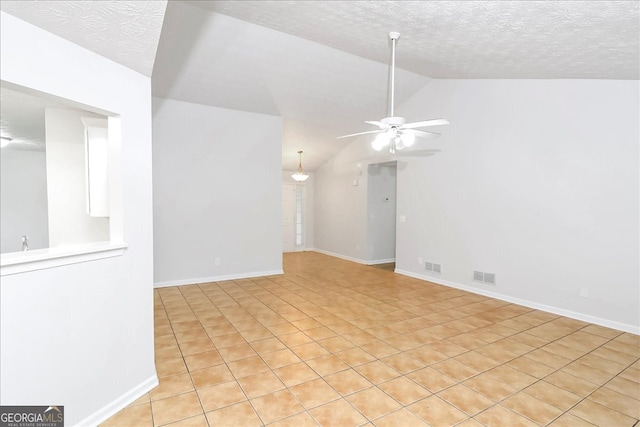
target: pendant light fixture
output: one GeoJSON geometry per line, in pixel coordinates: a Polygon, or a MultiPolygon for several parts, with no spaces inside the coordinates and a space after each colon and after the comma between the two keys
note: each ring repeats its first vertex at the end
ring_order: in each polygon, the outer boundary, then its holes
{"type": "Polygon", "coordinates": [[[302,168],[302,155],[303,151],[298,151],[299,157],[299,165],[296,173],[292,175],[291,175],[293,179],[297,181],[302,182],[308,179],[309,175],[304,172],[302,168]]]}

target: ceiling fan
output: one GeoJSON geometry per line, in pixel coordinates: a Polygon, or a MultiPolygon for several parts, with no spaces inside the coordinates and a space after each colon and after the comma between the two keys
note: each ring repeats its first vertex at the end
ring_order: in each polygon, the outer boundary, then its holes
{"type": "Polygon", "coordinates": [[[417,130],[417,128],[440,125],[445,125],[450,123],[445,119],[432,119],[418,122],[406,123],[403,117],[394,116],[394,100],[395,58],[395,51],[396,43],[400,36],[399,32],[389,32],[389,38],[392,43],[392,51],[390,69],[390,87],[389,108],[388,112],[389,116],[378,121],[366,121],[364,122],[376,126],[380,129],[339,136],[338,139],[368,134],[378,134],[372,143],[373,150],[379,151],[388,146],[390,154],[395,154],[396,150],[401,150],[413,145],[416,137],[424,137],[441,135],[439,133],[417,130]]]}

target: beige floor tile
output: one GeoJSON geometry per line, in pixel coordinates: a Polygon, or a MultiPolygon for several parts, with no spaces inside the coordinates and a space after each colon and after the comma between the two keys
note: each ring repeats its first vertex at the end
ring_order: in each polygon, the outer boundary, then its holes
{"type": "Polygon", "coordinates": [[[637,400],[640,400],[640,383],[635,382],[621,377],[616,377],[606,384],[604,386],[605,388],[613,390],[626,395],[637,400]]]}
{"type": "Polygon", "coordinates": [[[158,386],[149,392],[152,401],[188,392],[194,390],[194,386],[190,376],[187,372],[183,374],[175,375],[162,378],[158,386]]]}
{"type": "Polygon", "coordinates": [[[509,397],[501,402],[501,405],[506,407],[535,422],[542,425],[546,425],[563,413],[563,411],[554,406],[549,405],[543,401],[523,392],[518,393],[509,397]]]}
{"type": "Polygon", "coordinates": [[[233,374],[229,370],[226,365],[222,364],[190,372],[191,378],[196,389],[230,381],[234,379],[233,374]]]}
{"type": "Polygon", "coordinates": [[[457,383],[457,381],[441,373],[430,367],[428,367],[408,374],[407,377],[419,384],[431,392],[436,393],[457,383]]]}
{"type": "Polygon", "coordinates": [[[278,338],[273,337],[265,339],[251,342],[250,344],[257,353],[261,355],[270,352],[274,351],[281,350],[287,347],[284,343],[282,343],[278,338]]]}
{"type": "Polygon", "coordinates": [[[189,371],[193,371],[225,363],[216,349],[212,351],[206,352],[184,357],[184,359],[186,366],[189,371]]]}
{"type": "Polygon", "coordinates": [[[165,425],[168,427],[209,427],[205,415],[201,414],[196,416],[187,418],[176,422],[165,425]]]}
{"type": "Polygon", "coordinates": [[[350,366],[353,367],[357,366],[376,360],[376,358],[358,347],[354,347],[346,350],[335,353],[335,355],[350,366]]]}
{"type": "Polygon", "coordinates": [[[181,356],[180,358],[168,359],[161,360],[156,363],[156,370],[159,378],[186,373],[187,371],[184,360],[181,356]]]}
{"type": "Polygon", "coordinates": [[[373,384],[364,377],[352,369],[349,369],[330,375],[324,377],[327,383],[333,387],[337,391],[344,396],[354,393],[373,386],[373,384]]]}
{"type": "Polygon", "coordinates": [[[594,425],[582,419],[568,413],[565,413],[548,425],[551,427],[594,427],[594,425]]]}
{"type": "Polygon", "coordinates": [[[207,412],[247,400],[246,396],[236,381],[231,381],[198,389],[197,392],[204,411],[207,412]]]}
{"type": "Polygon", "coordinates": [[[155,426],[161,426],[195,416],[203,413],[198,397],[195,391],[186,393],[151,402],[154,422],[155,426]]]}
{"type": "Polygon", "coordinates": [[[617,411],[601,405],[589,399],[585,399],[569,411],[570,414],[578,417],[598,426],[633,426],[637,420],[632,418],[617,411]]]}
{"type": "Polygon", "coordinates": [[[270,427],[317,427],[318,425],[314,419],[306,412],[303,412],[275,422],[268,425],[270,427]]]}
{"type": "Polygon", "coordinates": [[[536,382],[538,379],[532,376],[518,370],[505,365],[503,365],[487,371],[487,374],[517,389],[522,389],[536,382]]]}
{"type": "Polygon", "coordinates": [[[331,353],[335,353],[355,347],[355,344],[352,343],[344,338],[340,336],[336,336],[320,340],[317,342],[328,351],[331,353]]]}
{"type": "Polygon", "coordinates": [[[402,376],[383,383],[378,384],[378,387],[401,404],[407,406],[432,394],[432,393],[415,382],[404,376],[402,376]]]}
{"type": "Polygon", "coordinates": [[[344,370],[349,369],[349,366],[347,365],[334,355],[330,354],[329,355],[321,356],[320,357],[308,360],[306,362],[315,372],[322,376],[326,376],[344,370]]]}
{"type": "Polygon", "coordinates": [[[358,366],[354,368],[357,372],[366,378],[373,383],[378,384],[398,377],[402,375],[394,369],[378,360],[371,362],[358,366]]]}
{"type": "Polygon", "coordinates": [[[465,385],[458,384],[438,393],[438,397],[446,401],[467,414],[471,416],[475,415],[480,412],[493,405],[494,402],[481,394],[464,386],[465,385]]]}
{"type": "Polygon", "coordinates": [[[178,343],[183,343],[193,341],[206,340],[209,338],[207,334],[204,329],[198,328],[200,329],[195,329],[175,332],[175,337],[178,343]]]}
{"type": "Polygon", "coordinates": [[[468,418],[467,415],[462,412],[438,397],[434,395],[408,406],[408,409],[431,425],[436,426],[452,426],[468,418]]]}
{"type": "Polygon", "coordinates": [[[305,361],[323,356],[329,355],[330,353],[316,342],[309,342],[311,343],[304,344],[290,348],[294,353],[303,360],[305,361]]]}
{"type": "Polygon", "coordinates": [[[377,427],[397,427],[401,426],[422,427],[420,426],[428,427],[428,424],[423,420],[405,408],[402,408],[389,414],[383,416],[375,420],[373,424],[377,427]]]}
{"type": "Polygon", "coordinates": [[[516,392],[515,388],[494,377],[487,374],[486,372],[463,382],[463,384],[471,389],[476,391],[495,402],[499,402],[500,401],[516,392]]]}
{"type": "Polygon", "coordinates": [[[314,342],[314,341],[311,337],[300,331],[297,331],[292,333],[284,335],[280,335],[279,338],[281,341],[289,347],[293,347],[298,346],[309,343],[314,342]]]}
{"type": "Polygon", "coordinates": [[[500,405],[495,405],[475,416],[474,419],[488,427],[503,427],[507,426],[512,427],[536,427],[537,424],[518,414],[500,405]]]}
{"type": "Polygon", "coordinates": [[[192,341],[186,342],[179,344],[181,350],[183,356],[188,356],[200,353],[208,352],[216,349],[208,337],[207,339],[201,339],[196,341],[192,341]]]}
{"type": "Polygon", "coordinates": [[[587,398],[599,404],[615,410],[633,418],[637,420],[640,419],[640,401],[628,396],[606,388],[600,388],[587,398]]]}
{"type": "Polygon", "coordinates": [[[152,427],[154,426],[153,422],[151,404],[147,402],[141,405],[131,406],[122,410],[110,418],[100,425],[102,427],[126,427],[130,426],[145,427],[152,427]]]}
{"type": "Polygon", "coordinates": [[[240,344],[218,349],[218,350],[224,361],[228,363],[234,361],[254,356],[257,354],[249,344],[245,343],[246,344],[240,344]]]}
{"type": "Polygon", "coordinates": [[[585,397],[599,387],[595,384],[591,383],[587,381],[569,374],[563,371],[557,371],[544,378],[544,381],[557,386],[581,397],[585,397]]]}
{"type": "Polygon", "coordinates": [[[243,402],[229,406],[213,411],[206,413],[206,417],[210,426],[241,427],[258,427],[263,426],[263,423],[254,410],[249,402],[243,402]]]}
{"type": "Polygon", "coordinates": [[[322,405],[310,410],[309,412],[314,418],[320,426],[329,426],[352,427],[360,426],[367,422],[367,419],[355,409],[344,399],[339,399],[323,405],[322,405]]]}
{"type": "Polygon", "coordinates": [[[473,351],[471,351],[454,357],[455,360],[477,371],[478,373],[486,371],[498,366],[498,363],[493,360],[473,351]]]}
{"type": "Polygon", "coordinates": [[[572,407],[583,398],[566,390],[551,384],[544,381],[539,381],[524,389],[523,392],[528,394],[538,399],[561,410],[566,411],[572,407]]]}
{"type": "Polygon", "coordinates": [[[301,362],[301,359],[297,356],[289,349],[283,349],[272,352],[266,353],[262,355],[262,359],[268,364],[271,369],[274,369],[293,364],[301,362]]]}
{"type": "Polygon", "coordinates": [[[406,374],[408,373],[425,367],[425,364],[411,357],[405,353],[399,353],[382,359],[380,360],[402,374],[406,374]]]}
{"type": "Polygon", "coordinates": [[[324,379],[319,378],[314,380],[306,382],[290,388],[290,390],[306,409],[310,409],[340,398],[340,396],[332,387],[328,385],[324,379]]]}
{"type": "Polygon", "coordinates": [[[555,426],[613,425],[640,417],[640,340],[638,336],[399,275],[379,267],[363,266],[312,252],[284,254],[285,275],[207,283],[154,290],[155,358],[160,385],[124,409],[119,417],[143,415],[146,405],[157,425],[193,426],[216,425],[266,425],[294,426],[319,425],[398,426],[427,425],[427,419],[436,425],[463,427],[529,425],[534,421],[555,426]],[[251,405],[251,400],[263,403],[261,420],[251,405]],[[401,405],[422,408],[422,418],[401,405]],[[286,396],[283,408],[273,396],[286,396]],[[290,414],[285,407],[289,404],[297,408],[290,414]],[[377,396],[389,405],[376,403],[377,396]],[[367,420],[354,404],[372,419],[367,420]]]}
{"type": "Polygon", "coordinates": [[[354,393],[346,397],[347,400],[366,417],[370,420],[374,420],[382,416],[401,408],[401,405],[377,387],[370,387],[370,388],[354,393]]]}
{"type": "Polygon", "coordinates": [[[430,366],[431,368],[459,382],[467,379],[479,373],[476,369],[470,367],[452,358],[435,364],[430,366]]]}
{"type": "Polygon", "coordinates": [[[292,387],[299,384],[318,378],[318,376],[305,362],[300,362],[278,368],[273,370],[276,374],[287,387],[292,387]]]}
{"type": "Polygon", "coordinates": [[[271,393],[278,390],[285,388],[285,386],[279,378],[271,371],[269,371],[241,378],[237,380],[240,385],[247,396],[251,398],[271,393]]]}
{"type": "Polygon", "coordinates": [[[259,356],[254,356],[228,363],[227,365],[230,371],[231,371],[235,378],[240,378],[256,374],[262,372],[268,371],[270,369],[259,356]]]}
{"type": "Polygon", "coordinates": [[[289,390],[281,390],[269,394],[251,399],[251,403],[257,413],[264,423],[268,424],[296,414],[303,412],[304,408],[289,390]]]}

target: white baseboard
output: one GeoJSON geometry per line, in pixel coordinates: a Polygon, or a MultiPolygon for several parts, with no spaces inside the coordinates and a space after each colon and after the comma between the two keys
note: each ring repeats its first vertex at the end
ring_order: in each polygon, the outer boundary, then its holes
{"type": "Polygon", "coordinates": [[[395,269],[396,273],[415,278],[446,286],[493,298],[527,307],[594,324],[638,335],[640,335],[640,326],[633,325],[610,320],[590,315],[540,303],[533,301],[518,298],[486,290],[465,285],[431,276],[418,274],[400,269],[395,269]]]}
{"type": "Polygon", "coordinates": [[[354,262],[361,264],[367,265],[368,261],[360,259],[347,256],[316,248],[314,251],[320,253],[338,258],[354,262]]]}
{"type": "Polygon", "coordinates": [[[97,426],[102,423],[151,390],[156,387],[159,383],[158,377],[156,374],[144,381],[140,384],[97,411],[76,424],[77,427],[97,426]]]}
{"type": "Polygon", "coordinates": [[[396,259],[394,258],[387,258],[389,259],[385,259],[371,260],[366,262],[368,266],[369,265],[374,265],[392,263],[396,261],[396,259]]]}
{"type": "Polygon", "coordinates": [[[227,275],[194,278],[190,278],[168,281],[154,283],[154,288],[158,288],[174,286],[190,285],[202,283],[214,282],[249,278],[284,274],[284,270],[276,270],[257,272],[249,272],[227,275]]]}

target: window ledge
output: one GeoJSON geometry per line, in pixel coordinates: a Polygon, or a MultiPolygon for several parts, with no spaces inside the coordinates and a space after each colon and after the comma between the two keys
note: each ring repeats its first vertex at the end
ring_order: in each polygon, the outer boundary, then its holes
{"type": "Polygon", "coordinates": [[[5,253],[0,256],[0,276],[4,276],[45,269],[113,257],[121,256],[127,247],[127,243],[100,242],[88,244],[56,247],[22,252],[5,253]]]}

